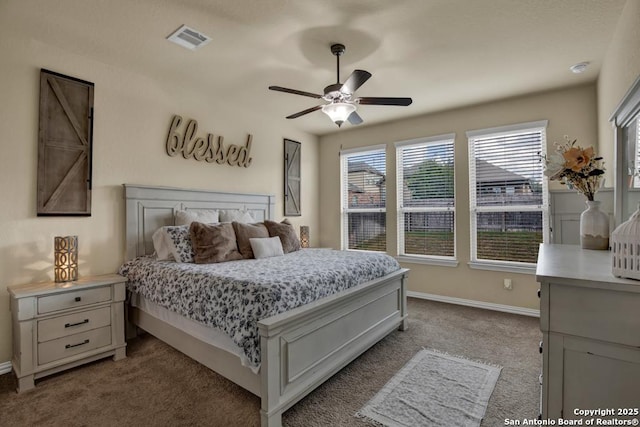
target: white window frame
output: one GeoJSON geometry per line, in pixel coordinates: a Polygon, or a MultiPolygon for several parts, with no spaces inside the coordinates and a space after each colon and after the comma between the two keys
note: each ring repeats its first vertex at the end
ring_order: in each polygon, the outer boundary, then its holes
{"type": "Polygon", "coordinates": [[[454,166],[454,205],[451,207],[435,207],[431,208],[423,207],[403,207],[404,185],[403,149],[408,147],[413,148],[425,147],[431,145],[437,145],[449,142],[453,143],[454,155],[455,158],[455,133],[436,136],[395,142],[396,154],[396,186],[397,230],[397,260],[405,262],[454,267],[458,266],[457,255],[457,238],[456,227],[457,217],[455,211],[455,163],[454,166]],[[454,256],[447,256],[409,254],[405,254],[404,214],[412,212],[454,212],[454,256]]]}
{"type": "Polygon", "coordinates": [[[634,140],[633,146],[635,147],[634,159],[633,163],[629,165],[629,169],[627,172],[627,174],[633,177],[633,188],[640,188],[640,114],[632,121],[631,120],[632,124],[635,120],[635,132],[633,136],[634,140]]]}
{"type": "MultiPolygon", "coordinates": [[[[360,156],[369,153],[376,153],[382,151],[385,155],[385,166],[387,161],[386,144],[380,144],[378,145],[340,150],[340,191],[341,219],[340,223],[341,227],[341,250],[369,252],[383,252],[381,251],[376,251],[349,249],[348,222],[348,213],[385,213],[385,228],[388,233],[388,224],[386,220],[386,199],[385,202],[385,208],[365,208],[353,209],[348,207],[348,202],[345,207],[346,196],[345,191],[348,187],[348,163],[349,157],[356,155],[360,156]]],[[[385,176],[387,175],[387,171],[385,171],[385,176]]]]}
{"type": "Polygon", "coordinates": [[[470,268],[486,270],[504,271],[518,273],[535,274],[536,263],[527,263],[511,261],[477,259],[477,214],[483,212],[517,212],[530,211],[541,212],[543,223],[542,227],[544,244],[549,242],[549,198],[548,181],[543,175],[542,180],[542,205],[485,206],[477,206],[476,195],[475,152],[474,140],[481,138],[494,137],[525,131],[542,131],[543,139],[540,153],[541,157],[546,155],[546,131],[548,120],[541,121],[530,122],[506,126],[470,131],[466,131],[469,147],[469,191],[470,215],[471,259],[468,264],[470,268]]]}

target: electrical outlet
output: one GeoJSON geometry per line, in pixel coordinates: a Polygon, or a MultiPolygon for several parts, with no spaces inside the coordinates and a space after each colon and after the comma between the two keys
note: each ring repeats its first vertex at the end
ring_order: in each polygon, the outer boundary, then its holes
{"type": "Polygon", "coordinates": [[[512,280],[507,278],[505,278],[504,281],[504,289],[509,290],[513,290],[512,280]]]}

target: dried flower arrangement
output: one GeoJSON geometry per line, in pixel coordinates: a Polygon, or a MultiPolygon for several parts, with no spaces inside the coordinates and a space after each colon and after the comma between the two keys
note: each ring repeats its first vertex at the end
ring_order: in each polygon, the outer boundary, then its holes
{"type": "Polygon", "coordinates": [[[585,149],[575,144],[577,140],[571,140],[565,135],[565,142],[561,143],[554,143],[556,146],[556,153],[544,158],[545,164],[545,174],[551,180],[555,180],[559,181],[570,189],[574,189],[586,196],[589,201],[593,201],[595,194],[600,187],[604,172],[604,162],[602,158],[595,155],[593,147],[589,147],[585,149]]]}

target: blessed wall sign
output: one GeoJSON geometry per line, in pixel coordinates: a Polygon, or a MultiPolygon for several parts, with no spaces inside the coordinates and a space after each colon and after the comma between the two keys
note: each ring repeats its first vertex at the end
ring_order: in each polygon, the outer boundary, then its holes
{"type": "Polygon", "coordinates": [[[192,119],[188,121],[181,136],[179,128],[183,120],[181,116],[174,115],[171,121],[166,143],[166,151],[169,156],[175,156],[181,153],[184,159],[194,158],[199,161],[205,161],[209,163],[227,164],[232,166],[249,167],[252,161],[250,154],[253,135],[249,134],[244,145],[228,144],[225,148],[223,136],[215,136],[209,132],[205,137],[200,137],[196,136],[198,128],[198,122],[192,119]]]}

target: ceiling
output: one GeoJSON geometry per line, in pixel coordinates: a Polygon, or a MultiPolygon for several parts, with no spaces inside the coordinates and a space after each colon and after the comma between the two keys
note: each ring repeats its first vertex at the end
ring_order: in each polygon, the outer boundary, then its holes
{"type": "MultiPolygon", "coordinates": [[[[91,0],[0,0],[0,18],[3,29],[17,36],[35,39],[105,63],[179,84],[188,84],[218,100],[235,104],[237,108],[259,111],[285,123],[285,116],[319,104],[316,99],[267,90],[270,84],[321,94],[324,87],[336,82],[335,58],[328,47],[339,41],[347,46],[341,61],[342,81],[356,68],[370,71],[374,76],[356,92],[361,96],[411,96],[414,102],[410,107],[360,106],[358,112],[364,120],[362,126],[534,92],[595,81],[625,0],[91,0]],[[196,51],[190,51],[164,39],[183,23],[211,37],[213,41],[196,51]],[[582,61],[591,62],[584,74],[572,74],[568,67],[582,61]]],[[[290,121],[297,129],[319,135],[339,130],[320,110],[290,121]]]]}

